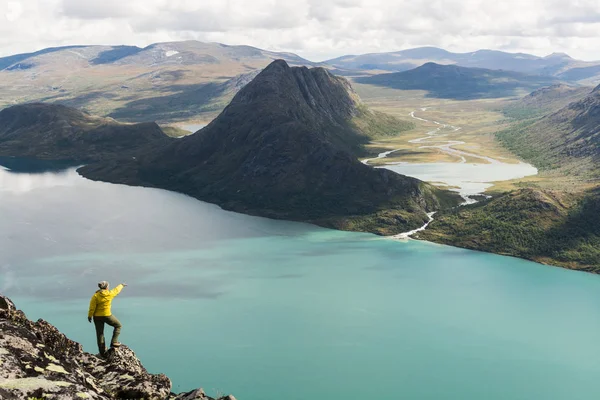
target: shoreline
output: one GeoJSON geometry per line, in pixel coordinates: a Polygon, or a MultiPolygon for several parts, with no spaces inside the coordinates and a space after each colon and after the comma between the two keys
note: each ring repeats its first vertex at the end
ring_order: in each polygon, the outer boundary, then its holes
{"type": "MultiPolygon", "coordinates": [[[[433,177],[433,180],[396,170],[398,167],[407,167],[419,165],[440,165],[447,164],[456,168],[456,164],[467,166],[488,166],[482,168],[490,168],[489,166],[511,166],[513,168],[512,164],[507,164],[491,157],[479,155],[460,150],[454,149],[453,146],[465,144],[467,142],[455,140],[438,140],[441,138],[445,138],[449,135],[462,129],[463,128],[419,117],[414,114],[418,111],[416,110],[409,112],[411,118],[427,123],[432,123],[438,126],[434,129],[426,132],[425,136],[407,141],[412,144],[431,143],[441,143],[420,146],[419,149],[436,149],[441,152],[460,159],[458,163],[418,163],[396,162],[385,163],[375,166],[375,168],[384,168],[431,183],[432,182],[441,182],[448,186],[455,186],[450,190],[458,193],[465,200],[458,207],[477,203],[479,201],[473,197],[481,197],[490,198],[491,196],[485,194],[486,190],[493,185],[492,181],[500,181],[496,179],[488,181],[484,180],[476,182],[482,185],[474,191],[472,190],[468,191],[463,184],[467,183],[470,181],[456,182],[451,182],[451,179],[440,177],[433,177]],[[465,156],[480,159],[486,162],[481,164],[477,163],[467,163],[465,156]],[[439,134],[443,130],[447,130],[450,128],[451,132],[439,134]]],[[[400,239],[405,239],[409,238],[413,235],[426,229],[433,220],[433,213],[429,213],[430,221],[421,227],[417,229],[391,236],[400,239]]],[[[375,157],[362,160],[363,164],[368,165],[371,161],[384,159],[395,152],[402,150],[402,148],[390,150],[380,153],[375,157]]],[[[428,108],[424,107],[419,110],[425,112],[428,108]]],[[[522,163],[518,165],[529,166],[531,165],[522,163]]],[[[514,178],[503,179],[509,180],[514,178]]]]}

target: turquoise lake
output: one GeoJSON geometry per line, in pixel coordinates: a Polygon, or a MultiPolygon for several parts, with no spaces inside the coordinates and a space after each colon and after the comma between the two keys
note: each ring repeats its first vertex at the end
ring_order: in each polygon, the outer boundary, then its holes
{"type": "Polygon", "coordinates": [[[215,206],[172,192],[87,181],[71,169],[43,173],[43,166],[3,161],[13,172],[0,168],[0,291],[12,298],[31,319],[44,318],[95,354],[94,328],[86,319],[89,300],[99,280],[130,284],[113,303],[113,312],[124,324],[121,341],[132,348],[151,372],[163,372],[172,379],[174,392],[202,386],[209,394],[232,393],[240,400],[289,400],[322,399],[359,400],[436,399],[477,400],[594,399],[600,395],[600,277],[505,257],[416,241],[396,241],[367,234],[333,231],[305,224],[270,220],[223,211],[215,206]]]}

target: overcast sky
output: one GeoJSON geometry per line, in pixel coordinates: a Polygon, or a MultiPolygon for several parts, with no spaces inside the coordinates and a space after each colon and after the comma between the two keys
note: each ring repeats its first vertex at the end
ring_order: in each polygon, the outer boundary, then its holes
{"type": "Polygon", "coordinates": [[[485,48],[545,55],[555,52],[565,52],[578,59],[600,60],[600,0],[294,0],[0,0],[0,56],[32,51],[47,47],[74,44],[123,44],[145,46],[154,42],[193,39],[231,44],[246,44],[270,50],[294,52],[313,61],[320,61],[342,55],[398,50],[426,45],[437,46],[453,51],[470,51],[485,48]]]}

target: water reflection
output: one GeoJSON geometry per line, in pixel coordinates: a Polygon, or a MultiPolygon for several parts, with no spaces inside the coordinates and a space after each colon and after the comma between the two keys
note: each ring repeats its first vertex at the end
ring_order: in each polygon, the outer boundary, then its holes
{"type": "Polygon", "coordinates": [[[81,178],[76,171],[76,168],[72,168],[58,172],[46,172],[31,174],[20,173],[2,168],[0,171],[0,192],[7,192],[22,193],[30,191],[37,188],[46,188],[60,186],[71,186],[76,185],[81,178]]]}

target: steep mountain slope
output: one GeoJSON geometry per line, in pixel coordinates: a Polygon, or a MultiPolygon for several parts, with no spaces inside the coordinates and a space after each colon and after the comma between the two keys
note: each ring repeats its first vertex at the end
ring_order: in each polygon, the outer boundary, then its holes
{"type": "Polygon", "coordinates": [[[600,170],[600,88],[598,85],[588,96],[544,117],[533,123],[522,124],[516,127],[498,133],[498,138],[510,149],[518,155],[532,162],[541,169],[553,169],[560,168],[566,170],[571,174],[582,176],[599,176],[600,170]]]}
{"type": "Polygon", "coordinates": [[[596,76],[600,78],[600,62],[587,62],[575,60],[563,53],[554,53],[546,57],[542,57],[521,53],[510,53],[492,50],[481,50],[465,53],[455,53],[433,47],[422,47],[394,52],[342,56],[325,62],[330,65],[340,68],[359,70],[378,70],[398,72],[409,70],[431,62],[448,65],[452,64],[463,67],[508,70],[530,74],[551,75],[567,80],[577,80],[588,79],[596,76]]]}
{"type": "Polygon", "coordinates": [[[524,90],[529,91],[556,83],[556,79],[551,77],[537,76],[508,71],[501,71],[477,68],[468,68],[451,65],[443,65],[432,63],[428,63],[412,70],[388,74],[382,74],[369,77],[356,78],[356,82],[405,90],[428,90],[430,97],[462,99],[490,98],[512,96],[524,90]]]}
{"type": "Polygon", "coordinates": [[[0,108],[16,104],[35,102],[51,102],[84,109],[95,115],[112,116],[134,122],[146,121],[150,118],[162,122],[184,121],[192,119],[211,120],[225,107],[240,87],[237,83],[246,82],[245,77],[263,68],[276,59],[284,59],[293,65],[316,65],[292,53],[277,53],[246,46],[229,46],[217,43],[204,43],[196,41],[185,41],[154,44],[142,49],[134,46],[75,46],[47,49],[37,52],[0,58],[0,108]]]}
{"type": "Polygon", "coordinates": [[[592,91],[591,87],[570,86],[565,84],[557,84],[536,90],[524,97],[512,103],[503,110],[506,115],[512,118],[519,119],[524,119],[543,116],[544,115],[558,110],[564,107],[570,103],[581,99],[586,96],[592,91]]]}
{"type": "Polygon", "coordinates": [[[346,80],[332,75],[324,69],[291,68],[282,60],[272,63],[236,95],[232,101],[214,121],[194,135],[175,142],[164,149],[147,154],[135,160],[131,159],[116,163],[101,163],[82,168],[80,173],[89,178],[129,184],[159,187],[177,191],[241,212],[279,218],[307,221],[342,229],[365,230],[384,234],[400,232],[420,226],[428,219],[426,212],[456,203],[458,198],[423,182],[382,169],[374,169],[359,162],[356,157],[369,138],[358,123],[368,113],[370,118],[377,119],[377,114],[372,114],[362,105],[346,80]]]}
{"type": "Polygon", "coordinates": [[[130,124],[122,124],[110,119],[92,116],[64,106],[35,103],[15,106],[0,111],[0,155],[23,156],[52,159],[66,159],[76,161],[90,161],[113,157],[117,155],[123,156],[135,154],[154,145],[164,145],[170,141],[155,123],[130,124]]]}

